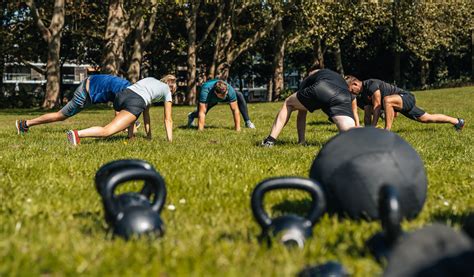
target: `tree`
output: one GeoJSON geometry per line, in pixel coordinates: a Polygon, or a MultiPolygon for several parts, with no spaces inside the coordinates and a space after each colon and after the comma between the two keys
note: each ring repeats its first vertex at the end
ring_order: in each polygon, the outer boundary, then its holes
{"type": "Polygon", "coordinates": [[[48,43],[48,52],[46,68],[47,83],[45,99],[42,105],[43,108],[50,109],[56,105],[60,90],[60,57],[61,37],[61,33],[64,26],[65,10],[65,0],[55,0],[54,5],[54,10],[50,25],[46,27],[33,0],[30,0],[26,2],[30,9],[34,20],[41,33],[43,38],[48,43]]]}

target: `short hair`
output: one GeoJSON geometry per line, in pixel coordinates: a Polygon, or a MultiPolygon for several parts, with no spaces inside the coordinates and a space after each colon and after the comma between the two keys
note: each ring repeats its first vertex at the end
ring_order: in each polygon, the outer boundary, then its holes
{"type": "Polygon", "coordinates": [[[355,82],[360,81],[359,79],[352,75],[345,75],[344,78],[348,86],[349,85],[350,85],[355,82]]]}
{"type": "Polygon", "coordinates": [[[215,92],[219,94],[223,94],[227,92],[228,88],[227,89],[227,84],[223,81],[219,80],[219,82],[218,80],[214,86],[215,88],[215,92]]]}

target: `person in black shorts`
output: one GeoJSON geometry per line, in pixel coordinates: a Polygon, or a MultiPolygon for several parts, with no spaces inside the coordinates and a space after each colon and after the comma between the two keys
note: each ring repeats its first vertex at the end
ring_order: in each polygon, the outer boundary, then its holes
{"type": "Polygon", "coordinates": [[[371,123],[372,126],[376,126],[383,107],[385,116],[385,129],[390,130],[392,126],[393,120],[396,112],[399,112],[408,118],[414,120],[424,123],[451,123],[457,131],[461,131],[465,124],[465,120],[461,118],[456,118],[442,114],[429,114],[416,106],[416,99],[412,93],[380,80],[376,79],[370,79],[362,81],[353,76],[349,75],[345,77],[351,93],[358,95],[361,94],[363,100],[365,98],[371,101],[373,116],[371,123]]]}
{"type": "Polygon", "coordinates": [[[312,70],[307,78],[303,80],[298,91],[287,98],[275,119],[269,136],[262,141],[262,146],[270,147],[273,146],[278,136],[288,121],[293,111],[298,111],[297,121],[298,141],[299,144],[305,144],[305,132],[307,111],[311,112],[320,109],[329,116],[336,125],[339,131],[345,131],[360,124],[357,112],[357,104],[355,98],[356,96],[350,93],[343,77],[339,74],[328,69],[320,69],[318,70],[312,70]]]}

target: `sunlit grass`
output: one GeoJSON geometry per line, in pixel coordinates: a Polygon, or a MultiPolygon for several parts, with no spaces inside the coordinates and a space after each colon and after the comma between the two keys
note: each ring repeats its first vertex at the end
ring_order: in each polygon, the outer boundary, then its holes
{"type": "MultiPolygon", "coordinates": [[[[268,248],[258,243],[259,227],[252,217],[249,202],[253,187],[260,181],[268,177],[288,175],[307,176],[312,160],[325,142],[338,133],[321,111],[308,116],[307,137],[308,147],[298,146],[294,116],[279,138],[279,144],[270,150],[256,146],[267,134],[281,103],[249,104],[250,114],[257,130],[244,129],[239,133],[232,130],[233,123],[230,109],[225,105],[218,106],[209,113],[205,132],[184,128],[188,113],[194,107],[174,107],[173,112],[175,141],[171,144],[166,142],[162,120],[162,107],[152,108],[153,141],[146,140],[141,129],[137,140],[127,141],[123,133],[106,140],[86,139],[75,149],[66,143],[65,130],[106,124],[114,113],[106,108],[87,110],[65,122],[35,127],[27,135],[17,136],[14,124],[15,119],[34,117],[43,112],[35,110],[0,110],[0,275],[18,275],[27,276],[44,274],[131,275],[171,276],[182,275],[237,275],[241,276],[268,275],[294,275],[306,265],[339,259],[355,276],[365,276],[379,273],[383,270],[372,258],[364,246],[364,241],[380,228],[377,223],[355,222],[325,215],[314,229],[314,236],[303,250],[288,250],[278,245],[268,248]],[[167,229],[164,237],[152,243],[146,240],[127,242],[111,239],[107,236],[100,199],[94,188],[93,179],[96,170],[107,161],[124,158],[143,159],[153,164],[166,180],[168,191],[167,205],[177,206],[175,211],[165,209],[162,214],[167,229]]],[[[411,230],[435,220],[458,227],[463,216],[474,209],[474,132],[470,125],[474,120],[474,87],[416,92],[418,105],[431,113],[443,113],[466,119],[467,125],[462,133],[455,132],[452,126],[416,123],[400,116],[396,119],[393,129],[416,149],[424,161],[429,181],[428,199],[421,215],[414,221],[404,223],[404,228],[411,230]]],[[[274,215],[283,213],[281,201],[289,203],[305,198],[306,194],[290,192],[274,192],[269,195],[266,206],[274,215]]]]}

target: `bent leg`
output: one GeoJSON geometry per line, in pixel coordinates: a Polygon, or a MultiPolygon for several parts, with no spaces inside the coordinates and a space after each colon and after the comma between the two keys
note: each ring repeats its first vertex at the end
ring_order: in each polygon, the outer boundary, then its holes
{"type": "Polygon", "coordinates": [[[333,121],[336,125],[340,133],[341,132],[346,131],[350,129],[355,127],[355,123],[354,119],[348,116],[340,115],[335,116],[331,117],[333,121]]]}
{"type": "Polygon", "coordinates": [[[400,110],[404,109],[403,108],[403,101],[400,95],[390,95],[383,98],[384,107],[385,115],[385,128],[386,130],[390,130],[395,116],[395,109],[400,110]]]}
{"type": "Polygon", "coordinates": [[[424,123],[450,123],[454,125],[455,125],[458,123],[458,119],[442,114],[429,114],[425,112],[423,115],[417,118],[418,121],[424,123]]]}
{"type": "Polygon", "coordinates": [[[57,111],[59,112],[49,113],[45,114],[36,118],[32,119],[26,121],[27,126],[29,127],[37,125],[55,122],[60,121],[62,121],[68,118],[66,115],[64,115],[61,111],[57,111]]]}
{"type": "Polygon", "coordinates": [[[121,110],[116,116],[109,124],[104,127],[100,127],[98,126],[78,131],[78,136],[82,138],[83,137],[107,137],[112,135],[123,130],[128,127],[136,121],[137,117],[131,113],[125,110],[121,110]]]}
{"type": "Polygon", "coordinates": [[[294,93],[286,99],[284,103],[282,108],[281,108],[274,121],[270,134],[270,136],[276,139],[281,132],[283,128],[287,123],[290,117],[292,112],[295,110],[307,111],[307,110],[296,97],[296,93],[294,93]]]}

